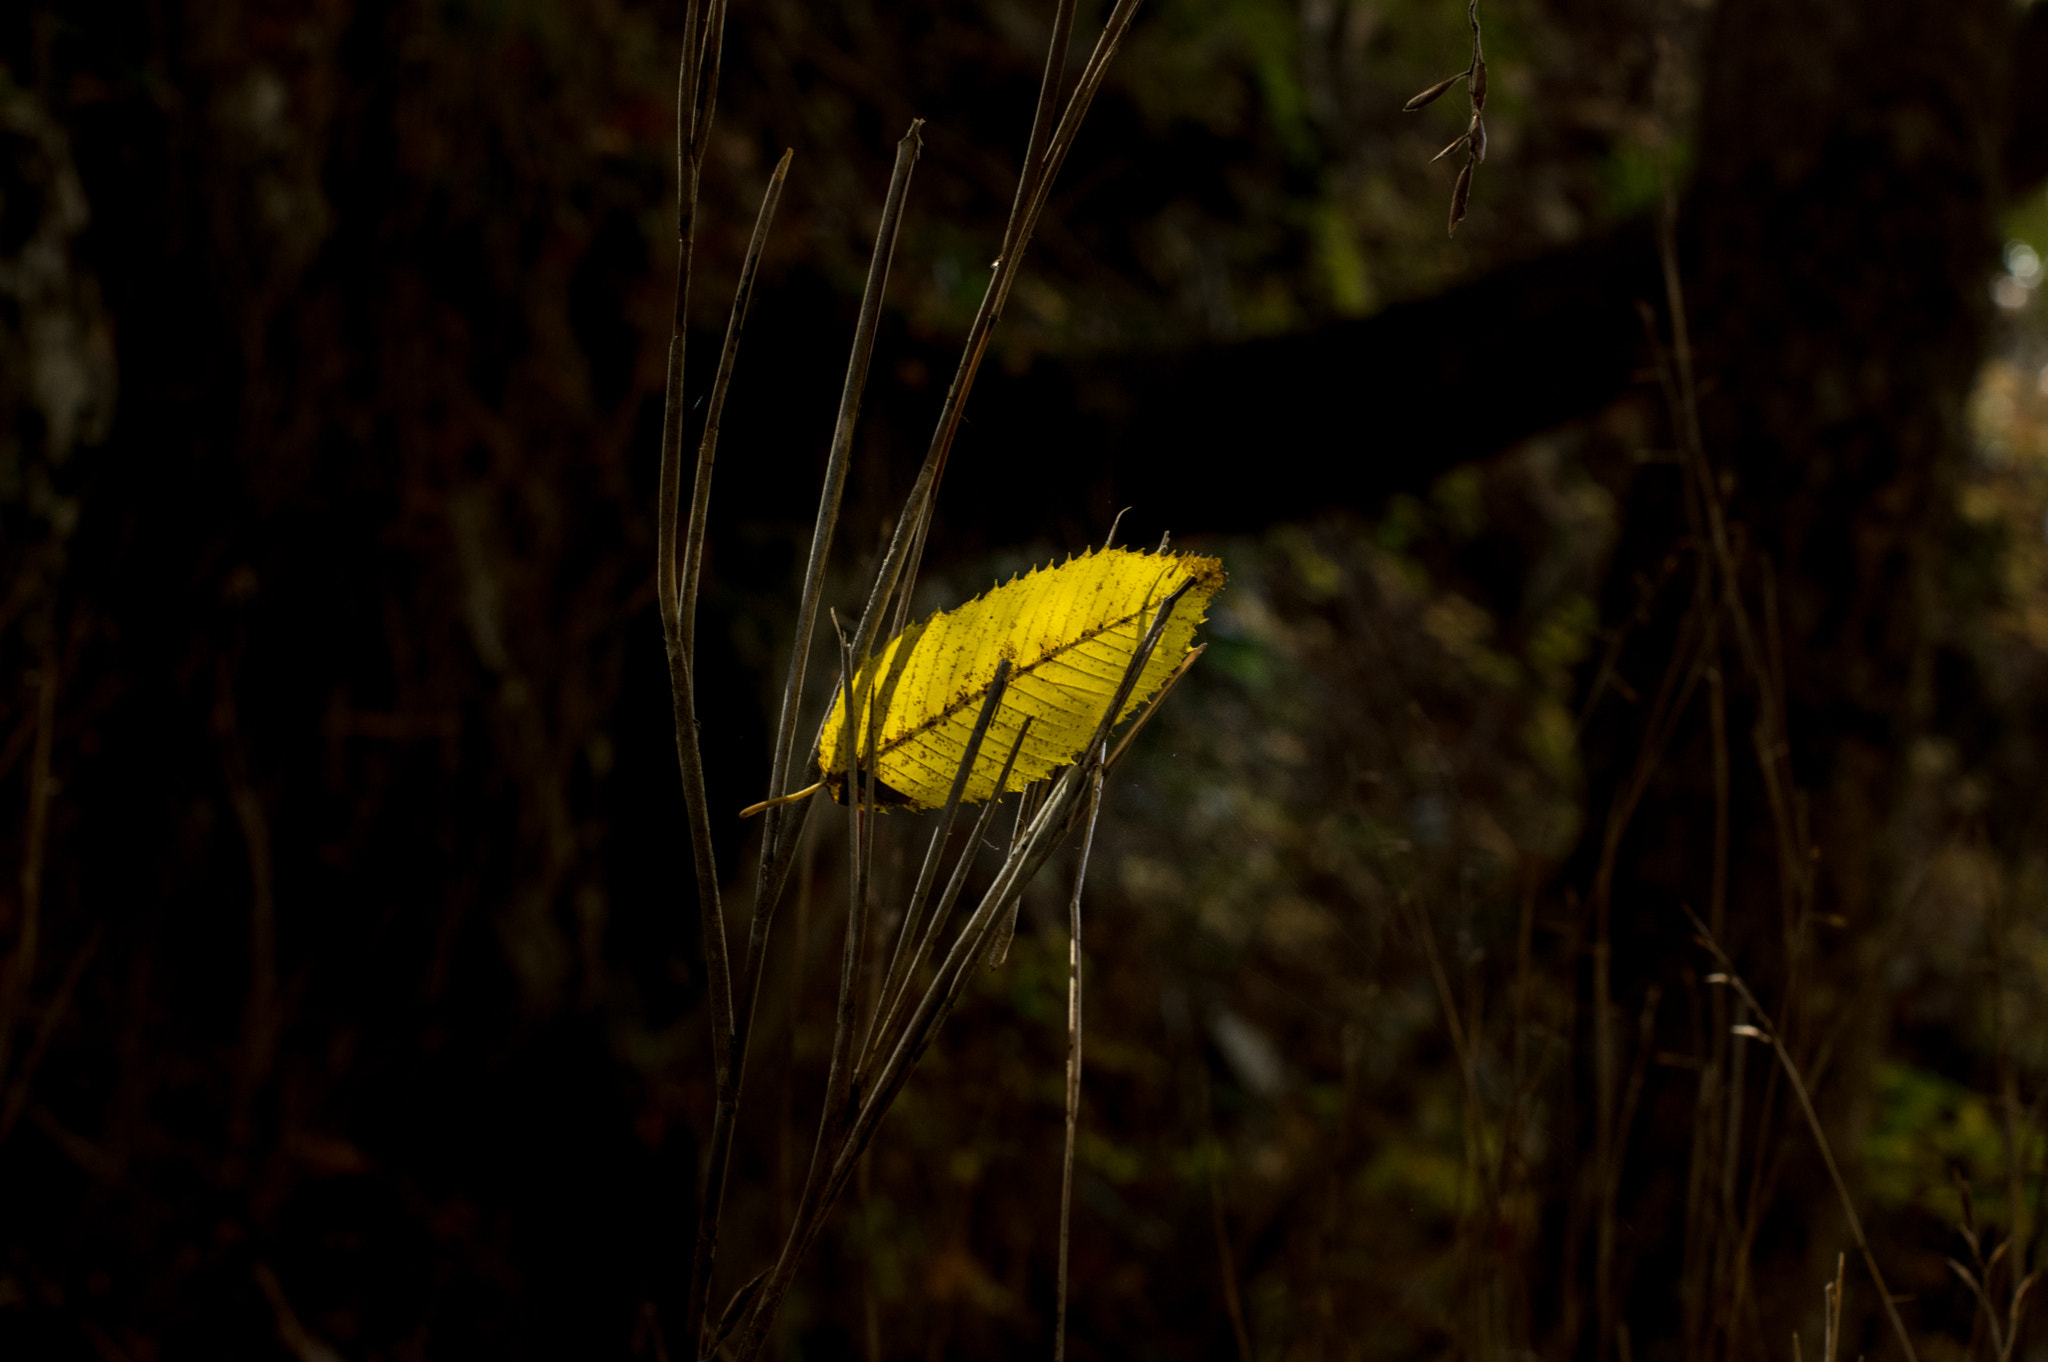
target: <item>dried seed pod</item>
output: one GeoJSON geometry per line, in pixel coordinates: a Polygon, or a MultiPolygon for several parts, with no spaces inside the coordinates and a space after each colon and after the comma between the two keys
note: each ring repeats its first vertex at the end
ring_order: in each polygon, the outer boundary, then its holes
{"type": "Polygon", "coordinates": [[[1432,159],[1432,163],[1439,161],[1455,152],[1463,150],[1467,147],[1468,135],[1461,135],[1443,149],[1432,159]]]}
{"type": "Polygon", "coordinates": [[[1454,186],[1450,209],[1448,234],[1454,237],[1456,228],[1464,218],[1472,177],[1473,162],[1468,161],[1461,169],[1454,186]]]}
{"type": "Polygon", "coordinates": [[[1472,73],[1471,101],[1475,111],[1483,111],[1487,92],[1487,71],[1484,58],[1475,59],[1472,73]]]}
{"type": "Polygon", "coordinates": [[[1403,105],[1403,111],[1410,112],[1420,110],[1434,101],[1460,81],[1466,77],[1467,72],[1460,72],[1437,83],[1413,97],[1403,105]]]}
{"type": "Polygon", "coordinates": [[[1487,137],[1482,118],[1476,112],[1472,118],[1467,134],[1471,149],[1473,162],[1480,163],[1486,159],[1487,137]]]}

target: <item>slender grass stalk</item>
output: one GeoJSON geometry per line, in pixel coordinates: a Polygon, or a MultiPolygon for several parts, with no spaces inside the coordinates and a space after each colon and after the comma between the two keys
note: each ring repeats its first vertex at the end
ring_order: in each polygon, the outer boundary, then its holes
{"type": "Polygon", "coordinates": [[[689,0],[678,77],[677,124],[678,187],[678,259],[667,366],[657,510],[656,586],[670,677],[679,766],[690,829],[710,1005],[717,1098],[682,1338],[699,1351],[708,1289],[715,1262],[720,1212],[738,1093],[732,1045],[735,1016],[719,879],[711,839],[701,751],[695,714],[693,640],[695,605],[719,412],[760,253],[787,168],[787,155],[778,166],[762,206],[730,321],[711,412],[700,448],[688,533],[678,546],[682,445],[686,416],[684,391],[687,321],[701,172],[714,117],[726,11],[725,0],[689,0]]]}
{"type": "MultiPolygon", "coordinates": [[[[921,498],[915,489],[905,507],[913,528],[908,542],[906,582],[915,584],[940,477],[988,340],[1022,260],[1023,249],[1036,227],[1036,209],[1057,168],[1047,158],[1072,32],[1077,0],[1055,0],[1052,30],[1022,168],[990,282],[970,330],[959,369],[948,392],[927,464],[937,461],[928,487],[921,498]]],[[[891,633],[901,631],[912,592],[908,585],[901,593],[891,633]]]]}
{"type": "Polygon", "coordinates": [[[925,523],[994,326],[1006,303],[1053,182],[1106,75],[1108,65],[1127,30],[1141,0],[1118,0],[1076,85],[1040,155],[1031,156],[1056,97],[1072,22],[1073,0],[1057,0],[1053,36],[1026,159],[1000,253],[963,347],[963,354],[944,401],[934,437],[900,515],[869,596],[854,643],[855,661],[865,662],[898,589],[909,597],[915,585],[925,523]]]}
{"type": "MultiPolygon", "coordinates": [[[[917,941],[921,914],[932,888],[944,848],[953,830],[963,795],[989,726],[1007,688],[1011,667],[1010,658],[1000,659],[967,745],[918,878],[897,931],[889,964],[877,994],[876,1005],[861,1047],[864,1068],[873,1060],[872,1046],[889,1020],[884,1011],[900,987],[906,984],[915,960],[905,954],[905,944],[917,941]]],[[[1003,788],[1000,779],[995,789],[1003,788]]]]}
{"type": "Polygon", "coordinates": [[[1035,816],[1050,788],[1045,782],[1039,782],[1027,787],[1021,794],[1008,845],[1013,848],[1020,842],[1025,830],[1035,816]]]}
{"type": "MultiPolygon", "coordinates": [[[[814,1241],[882,1111],[894,1098],[908,1067],[900,1042],[881,1076],[863,1086],[863,1105],[849,1126],[845,1116],[855,1087],[845,1051],[851,1024],[850,1005],[855,956],[851,948],[856,926],[849,922],[838,1017],[819,1131],[804,1188],[782,1250],[755,1298],[750,1319],[733,1347],[738,1362],[750,1362],[758,1353],[799,1262],[814,1241]]],[[[928,1026],[946,974],[944,969],[904,1029],[915,1032],[928,1026]]],[[[953,955],[957,955],[989,907],[987,899],[956,942],[953,955]]],[[[848,717],[845,745],[850,766],[854,750],[853,720],[848,717]]],[[[849,717],[855,710],[850,684],[842,681],[849,717]]],[[[1008,884],[1001,874],[990,898],[1008,884]]],[[[850,802],[858,808],[859,797],[850,794],[850,802]]],[[[858,788],[850,778],[844,789],[858,788]]]]}
{"type": "Polygon", "coordinates": [[[1841,1337],[1840,1324],[1845,1288],[1845,1255],[1838,1253],[1837,1270],[1834,1279],[1824,1285],[1824,1304],[1825,1310],[1823,1362],[1838,1362],[1841,1337]]]}
{"type": "Polygon", "coordinates": [[[49,804],[52,792],[51,766],[58,673],[57,649],[45,647],[37,694],[36,727],[29,771],[29,794],[24,837],[24,854],[19,873],[20,911],[15,943],[4,963],[4,973],[0,973],[0,1077],[5,1077],[13,1032],[20,1016],[27,1010],[29,990],[37,964],[40,930],[40,911],[49,804]]]}
{"type": "Polygon", "coordinates": [[[1066,1099],[1056,1286],[1055,1362],[1064,1362],[1066,1351],[1073,1172],[1077,1137],[1083,1046],[1081,922],[1081,902],[1101,798],[1107,759],[1097,765],[1091,787],[1084,841],[1069,906],[1068,1050],[1066,1072],[1066,1099]]]}
{"type": "MultiPolygon", "coordinates": [[[[684,50],[680,65],[678,101],[679,253],[668,356],[657,508],[657,596],[673,691],[678,677],[688,673],[680,631],[677,527],[679,518],[681,449],[685,412],[683,389],[688,294],[691,278],[700,159],[697,134],[698,90],[702,84],[701,32],[706,26],[700,5],[693,0],[686,8],[684,50]]],[[[714,909],[715,898],[700,902],[705,925],[707,965],[711,967],[715,1031],[722,1039],[729,1010],[721,917],[714,909]]],[[[688,799],[691,785],[702,785],[701,761],[693,763],[689,755],[697,746],[693,709],[685,704],[685,691],[673,694],[679,754],[688,799]]],[[[709,846],[697,851],[700,894],[706,887],[709,846]]],[[[709,876],[709,887],[715,895],[716,872],[709,876]]]]}
{"type": "MultiPolygon", "coordinates": [[[[959,995],[967,971],[982,955],[1001,914],[1079,820],[1081,790],[1101,769],[1101,757],[1109,732],[1156,646],[1173,610],[1195,583],[1183,583],[1162,602],[1159,613],[1138,648],[1087,747],[1088,759],[1058,776],[1041,809],[1011,851],[973,916],[960,932],[923,1001],[903,1029],[888,1064],[865,1099],[856,1133],[861,1148],[914,1061],[923,1051],[959,995]]],[[[843,1152],[834,1177],[840,1176],[847,1155],[843,1152]]]]}
{"type": "MultiPolygon", "coordinates": [[[[777,1262],[752,1298],[751,1317],[733,1346],[736,1362],[751,1362],[757,1356],[799,1262],[812,1245],[889,1107],[963,992],[973,964],[984,957],[1003,914],[1078,822],[1084,805],[1081,791],[1101,775],[1108,736],[1162,637],[1174,609],[1195,584],[1191,578],[1163,599],[1084,750],[1089,756],[1056,778],[1041,807],[1012,846],[973,914],[959,930],[930,984],[901,1026],[892,1025],[893,1010],[877,1028],[877,1050],[888,1057],[871,1075],[855,1076],[845,1058],[853,1019],[856,925],[849,921],[838,1017],[817,1144],[802,1196],[777,1262]]],[[[842,643],[842,680],[848,791],[856,789],[855,730],[857,703],[849,676],[856,675],[851,644],[842,643]]],[[[978,835],[964,850],[947,896],[936,906],[928,933],[937,930],[979,841],[978,835]]],[[[1024,734],[1020,731],[997,788],[1005,784],[1024,734]]],[[[866,798],[852,796],[856,820],[866,798]]],[[[992,798],[981,822],[996,804],[992,798]]]]}
{"type": "Polygon", "coordinates": [[[723,410],[737,356],[738,344],[767,239],[794,153],[786,149],[771,173],[741,269],[705,417],[682,556],[677,629],[686,659],[694,656],[694,618],[701,577],[702,555],[707,526],[711,483],[723,410]]]}
{"type": "MultiPolygon", "coordinates": [[[[908,1000],[911,982],[929,961],[937,940],[961,893],[1000,802],[993,798],[987,802],[956,859],[953,871],[933,908],[896,992],[890,1000],[887,1017],[878,1029],[873,1053],[869,1057],[869,1066],[877,1058],[884,1038],[897,1034],[897,1019],[908,1000]]],[[[1011,770],[1033,723],[1033,716],[1025,716],[999,776],[998,789],[1007,784],[1011,770]]]]}
{"type": "Polygon", "coordinates": [[[1239,1362],[1254,1362],[1254,1353],[1244,1315],[1225,1215],[1221,1179],[1224,1151],[1221,1139],[1216,1133],[1210,1080],[1205,1063],[1197,1059],[1202,1110],[1208,1141],[1207,1175],[1211,1215],[1211,1223],[1226,1314],[1231,1326],[1239,1362]]]}
{"type": "Polygon", "coordinates": [[[95,926],[85,941],[75,952],[43,1013],[30,1044],[8,1085],[4,1105],[0,1105],[0,1144],[4,1142],[28,1104],[33,1081],[68,1010],[75,991],[103,939],[103,928],[95,926]]]}
{"type": "Polygon", "coordinates": [[[1131,748],[1135,739],[1158,710],[1165,699],[1178,685],[1196,661],[1207,649],[1207,643],[1193,647],[1163,684],[1146,708],[1136,718],[1105,762],[1106,769],[1114,772],[1131,748]]]}
{"type": "Polygon", "coordinates": [[[844,1183],[849,1151],[856,1157],[963,984],[965,964],[978,957],[997,914],[1017,896],[1077,817],[1080,771],[1104,772],[1103,743],[1181,593],[1166,600],[1092,743],[1090,761],[1071,770],[1033,818],[890,1049],[892,1027],[962,885],[987,814],[919,936],[919,920],[967,773],[963,767],[874,1002],[866,1034],[854,1044],[868,923],[877,774],[856,769],[856,684],[886,618],[907,613],[943,470],[969,393],[1060,166],[1137,8],[1138,0],[1118,0],[1071,95],[1060,99],[1076,4],[1055,0],[1052,38],[1022,170],[999,254],[932,439],[850,642],[842,631],[840,690],[845,700],[850,849],[849,911],[835,1034],[817,1143],[788,1238],[775,1265],[736,1295],[713,1332],[705,1329],[720,1217],[759,983],[774,914],[811,808],[797,818],[775,800],[788,786],[804,676],[882,301],[920,139],[916,121],[900,143],[854,339],[798,610],[798,625],[776,730],[752,922],[738,976],[733,972],[711,839],[694,695],[694,617],[719,419],[759,255],[789,161],[786,155],[771,180],[741,278],[700,446],[687,531],[679,538],[685,328],[701,171],[714,113],[726,10],[723,0],[692,0],[687,9],[678,91],[679,262],[669,351],[657,523],[657,582],[703,931],[717,1092],[684,1335],[699,1357],[721,1348],[744,1316],[736,1353],[743,1361],[756,1355],[796,1265],[844,1183]],[[863,1092],[862,1071],[886,1050],[890,1056],[872,1091],[863,1092]]]}
{"type": "MultiPolygon", "coordinates": [[[[1757,683],[1759,713],[1752,735],[1772,812],[1788,918],[1793,916],[1798,883],[1808,862],[1806,839],[1800,835],[1791,806],[1789,752],[1784,725],[1782,664],[1767,657],[1742,598],[1738,562],[1727,523],[1723,494],[1707,456],[1699,415],[1697,382],[1675,242],[1675,197],[1667,183],[1659,233],[1659,254],[1671,327],[1670,370],[1665,371],[1663,346],[1655,349],[1689,474],[1695,482],[1726,609],[1745,665],[1757,683]]],[[[1795,968],[1802,953],[1793,941],[1788,956],[1795,968]]],[[[1767,611],[1775,601],[1767,594],[1767,611]]]]}
{"type": "Polygon", "coordinates": [[[1613,1284],[1617,1226],[1617,1207],[1629,1135],[1647,1076],[1647,1071],[1654,1046],[1654,1022],[1662,991],[1653,985],[1648,989],[1638,1019],[1635,1051],[1615,1122],[1611,1161],[1602,1168],[1603,1185],[1600,1190],[1602,1210],[1596,1245],[1600,1306],[1606,1312],[1604,1332],[1613,1332],[1620,1347],[1621,1362],[1626,1362],[1626,1321],[1617,1318],[1613,1284]]]}
{"type": "MultiPolygon", "coordinates": [[[[798,605],[796,628],[776,733],[768,790],[771,798],[785,792],[801,696],[823,591],[826,565],[851,461],[852,442],[866,383],[887,282],[913,172],[922,147],[922,120],[914,120],[899,144],[857,320],[798,605]]],[[[773,808],[764,824],[763,889],[783,830],[784,815],[773,808]]],[[[757,891],[757,902],[769,901],[766,894],[757,891]]]]}
{"type": "Polygon", "coordinates": [[[842,631],[839,638],[842,666],[844,782],[849,845],[853,850],[847,878],[849,899],[835,1028],[830,1055],[819,1141],[821,1148],[841,1130],[853,1085],[853,1065],[850,1057],[867,905],[867,827],[873,816],[872,777],[863,783],[856,756],[859,751],[856,726],[860,721],[851,646],[842,631]]]}
{"type": "MultiPolygon", "coordinates": [[[[1075,797],[1087,767],[1071,767],[1056,785],[1056,797],[1048,800],[1023,843],[1009,857],[951,947],[934,980],[904,1028],[890,1058],[877,1075],[833,1168],[831,1190],[835,1196],[916,1062],[926,1050],[961,995],[972,968],[985,955],[1003,913],[1073,828],[1078,801],[1075,797]]],[[[813,1225],[806,1246],[818,1227],[813,1225]]]]}
{"type": "MultiPolygon", "coordinates": [[[[1909,1362],[1917,1362],[1917,1353],[1875,1259],[1857,1211],[1799,1069],[1775,1028],[1751,1025],[1744,1034],[1771,1047],[1794,1094],[1834,1186],[1852,1234],[1877,1291],[1887,1317],[1909,1362]]],[[[1686,910],[1701,943],[1713,957],[1720,972],[1708,981],[1727,983],[1761,1023],[1769,1014],[1762,1008],[1706,924],[1686,910]]]]}
{"type": "Polygon", "coordinates": [[[1660,766],[1695,691],[1708,672],[1712,658],[1710,612],[1696,608],[1687,612],[1650,709],[1630,773],[1610,802],[1589,900],[1593,924],[1592,959],[1594,1066],[1594,1158],[1584,1187],[1593,1204],[1595,1253],[1593,1285],[1597,1356],[1606,1358],[1617,1317],[1611,1285],[1618,1181],[1615,1171],[1620,1155],[1621,1040],[1617,1033],[1611,969],[1613,887],[1624,837],[1660,766]]]}
{"type": "Polygon", "coordinates": [[[1785,724],[1786,686],[1770,558],[1757,554],[1764,622],[1759,630],[1743,597],[1740,549],[1728,523],[1723,487],[1707,456],[1699,414],[1698,388],[1675,242],[1675,193],[1667,180],[1659,236],[1659,252],[1671,331],[1668,347],[1657,331],[1654,314],[1644,307],[1645,325],[1687,474],[1687,508],[1714,579],[1711,593],[1702,584],[1687,622],[1703,620],[1707,640],[1700,661],[1711,675],[1709,715],[1715,750],[1716,811],[1714,880],[1709,902],[1716,932],[1724,925],[1729,829],[1726,725],[1718,654],[1719,618],[1726,615],[1741,660],[1755,687],[1757,712],[1750,736],[1768,802],[1776,848],[1787,967],[1782,1016],[1775,1021],[1749,1002],[1763,1028],[1727,1025],[1726,1008],[1716,1000],[1716,1054],[1727,1053],[1727,1074],[1712,1073],[1726,1094],[1726,1120],[1721,1137],[1721,1186],[1712,1274],[1729,1301],[1720,1314],[1731,1337],[1750,1301],[1747,1262],[1780,1160],[1766,1155],[1779,1070],[1770,1070],[1753,1120],[1757,1144],[1746,1198],[1735,1196],[1743,1124],[1745,1038],[1783,1037],[1799,1000],[1814,885],[1812,843],[1802,800],[1793,784],[1785,724]]]}
{"type": "MultiPolygon", "coordinates": [[[[699,906],[711,992],[716,1096],[707,1153],[684,1339],[700,1339],[716,1253],[731,1144],[736,1123],[744,1056],[739,1044],[720,888],[712,841],[694,694],[694,620],[713,471],[723,409],[760,260],[793,156],[786,150],[770,177],[741,269],[701,437],[673,616],[664,611],[679,754],[699,895],[699,906]]],[[[670,403],[680,403],[679,387],[670,392],[670,403]]]]}

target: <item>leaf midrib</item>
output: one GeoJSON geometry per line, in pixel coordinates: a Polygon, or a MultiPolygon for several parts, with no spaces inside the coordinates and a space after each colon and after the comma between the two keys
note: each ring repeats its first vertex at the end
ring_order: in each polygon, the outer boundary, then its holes
{"type": "MultiPolygon", "coordinates": [[[[879,746],[867,755],[869,760],[877,761],[915,738],[936,728],[969,706],[983,701],[993,684],[993,674],[987,681],[952,701],[921,723],[879,746]]],[[[1014,670],[1008,684],[1013,686],[1021,678],[1034,673],[1046,664],[1115,628],[1145,614],[1152,604],[1149,600],[1146,605],[1103,623],[1046,652],[1029,664],[1014,670]]],[[[871,705],[873,692],[871,687],[868,698],[871,705]]]]}

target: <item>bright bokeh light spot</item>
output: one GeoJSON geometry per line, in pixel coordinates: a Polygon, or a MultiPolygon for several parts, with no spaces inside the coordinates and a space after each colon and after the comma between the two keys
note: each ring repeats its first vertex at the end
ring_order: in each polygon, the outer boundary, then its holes
{"type": "Polygon", "coordinates": [[[1993,300],[2001,309],[2016,311],[2025,307],[2032,296],[2032,291],[2011,274],[2001,274],[1992,281],[1991,290],[1993,300]]]}
{"type": "Polygon", "coordinates": [[[2029,289],[2037,287],[2042,280],[2042,260],[2031,245],[2021,239],[2007,242],[2004,252],[2005,265],[2011,276],[2023,286],[2029,289]]]}

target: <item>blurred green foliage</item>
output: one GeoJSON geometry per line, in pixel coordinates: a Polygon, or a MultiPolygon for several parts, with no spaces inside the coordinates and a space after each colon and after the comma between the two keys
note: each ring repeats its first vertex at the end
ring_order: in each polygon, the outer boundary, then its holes
{"type": "Polygon", "coordinates": [[[2019,1182],[2022,1196],[2031,1203],[2041,1197],[2043,1160],[2048,1158],[2048,1133],[2023,1117],[2010,1128],[2001,1102],[1950,1077],[1889,1058],[1878,1062],[1873,1087],[1875,1110],[1861,1149],[1863,1185],[1876,1203],[1887,1208],[1914,1207],[1945,1223],[1957,1226],[1965,1221],[1957,1180],[1968,1185],[1979,1222],[2005,1226],[2012,1224],[2009,1171],[2016,1161],[2025,1171],[2019,1182]]]}

